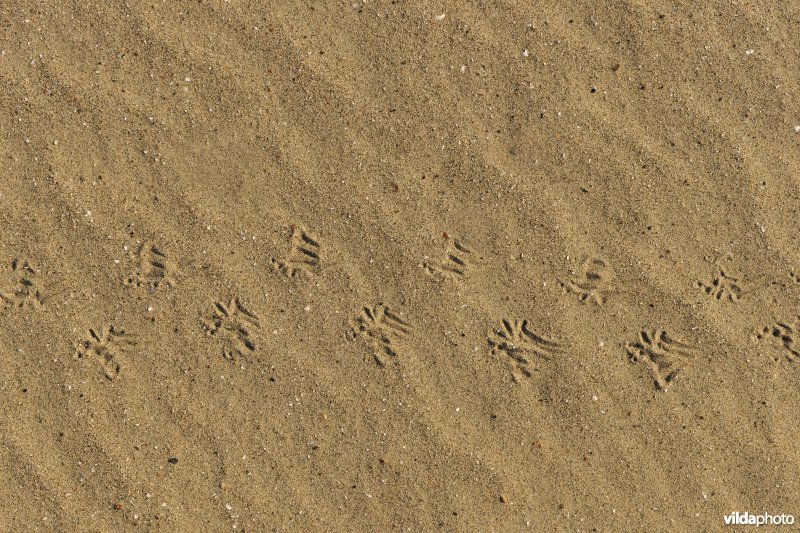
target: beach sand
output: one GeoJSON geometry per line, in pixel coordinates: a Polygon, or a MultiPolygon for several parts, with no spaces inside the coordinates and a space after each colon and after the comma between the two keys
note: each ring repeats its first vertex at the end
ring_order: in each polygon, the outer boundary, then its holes
{"type": "Polygon", "coordinates": [[[800,514],[800,216],[800,4],[727,2],[271,2],[236,0],[98,2],[5,0],[0,7],[0,408],[0,519],[3,531],[714,531],[732,511],[800,514]]]}

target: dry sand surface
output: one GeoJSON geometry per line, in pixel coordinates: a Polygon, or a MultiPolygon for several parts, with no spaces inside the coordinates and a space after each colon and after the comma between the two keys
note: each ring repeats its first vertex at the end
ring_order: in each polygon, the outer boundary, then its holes
{"type": "Polygon", "coordinates": [[[800,6],[797,2],[679,1],[410,2],[406,1],[274,2],[247,0],[4,0],[0,5],[0,487],[2,531],[594,531],[695,531],[720,529],[728,512],[800,514],[800,132],[800,6]]]}

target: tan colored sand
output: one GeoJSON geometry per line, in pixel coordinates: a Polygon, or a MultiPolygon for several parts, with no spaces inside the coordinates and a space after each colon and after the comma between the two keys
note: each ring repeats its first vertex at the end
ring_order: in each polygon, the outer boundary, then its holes
{"type": "Polygon", "coordinates": [[[241,0],[88,2],[7,0],[0,4],[0,362],[0,521],[2,530],[111,531],[374,531],[717,530],[730,511],[800,514],[800,341],[798,327],[800,288],[800,77],[800,4],[727,2],[268,2],[241,0]]]}

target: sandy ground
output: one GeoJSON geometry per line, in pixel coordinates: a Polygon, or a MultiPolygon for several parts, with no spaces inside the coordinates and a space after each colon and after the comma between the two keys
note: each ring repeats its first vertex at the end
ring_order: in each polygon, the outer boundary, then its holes
{"type": "Polygon", "coordinates": [[[349,2],[4,0],[0,6],[0,203],[0,520],[4,531],[368,531],[719,530],[730,511],[800,514],[800,245],[800,4],[731,2],[349,2]]]}

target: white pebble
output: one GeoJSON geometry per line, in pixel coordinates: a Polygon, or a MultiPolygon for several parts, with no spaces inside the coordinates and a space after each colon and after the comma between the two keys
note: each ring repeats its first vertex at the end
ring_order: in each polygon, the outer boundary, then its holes
{"type": "Polygon", "coordinates": [[[445,18],[445,14],[440,14],[442,15],[437,15],[434,17],[436,21],[441,21],[445,18]]]}
{"type": "Polygon", "coordinates": [[[800,125],[796,125],[795,127],[794,125],[794,132],[796,133],[800,133],[800,125]]]}
{"type": "Polygon", "coordinates": [[[528,49],[524,49],[522,53],[522,56],[525,57],[529,57],[529,51],[528,49]]]}

